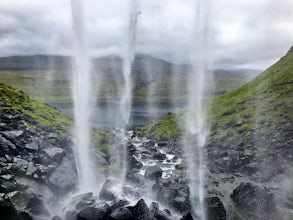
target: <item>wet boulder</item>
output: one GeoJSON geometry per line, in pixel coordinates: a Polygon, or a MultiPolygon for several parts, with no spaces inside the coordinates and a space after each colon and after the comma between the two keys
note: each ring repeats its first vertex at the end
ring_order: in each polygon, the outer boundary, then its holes
{"type": "Polygon", "coordinates": [[[226,211],[223,204],[219,198],[217,197],[206,197],[205,200],[206,213],[207,217],[206,215],[207,220],[226,220],[227,218],[226,211]]]}
{"type": "Polygon", "coordinates": [[[99,198],[103,200],[110,201],[116,200],[117,199],[117,195],[116,190],[117,189],[121,188],[121,186],[119,182],[117,180],[113,179],[107,179],[105,183],[103,185],[101,190],[99,194],[99,198]]]}
{"type": "Polygon", "coordinates": [[[146,170],[145,175],[144,175],[146,179],[154,180],[161,177],[163,172],[159,165],[155,165],[153,166],[149,166],[146,170]]]}
{"type": "Polygon", "coordinates": [[[166,159],[166,155],[159,152],[157,152],[153,154],[153,158],[158,160],[162,160],[161,161],[165,159],[166,159]]]}
{"type": "Polygon", "coordinates": [[[46,207],[44,202],[41,196],[36,194],[31,194],[26,206],[25,210],[26,210],[35,215],[40,215],[49,216],[50,214],[46,207]]]}
{"type": "Polygon", "coordinates": [[[137,219],[135,217],[129,209],[125,207],[121,207],[116,209],[110,214],[109,219],[110,220],[133,220],[137,219]]]}
{"type": "Polygon", "coordinates": [[[73,163],[69,158],[65,157],[62,161],[60,165],[53,171],[49,178],[49,182],[55,187],[56,192],[63,193],[65,193],[72,189],[76,184],[77,179],[77,175],[74,164],[73,163]]]}
{"type": "Polygon", "coordinates": [[[194,220],[194,219],[191,214],[190,212],[184,215],[183,216],[180,220],[194,220]]]}
{"type": "Polygon", "coordinates": [[[131,207],[129,207],[130,210],[133,216],[135,216],[136,219],[147,220],[151,219],[150,218],[150,211],[148,207],[143,199],[140,199],[135,206],[131,207]]]}
{"type": "Polygon", "coordinates": [[[172,208],[181,213],[187,212],[190,210],[189,193],[189,189],[187,184],[183,182],[174,182],[170,180],[164,179],[157,179],[155,184],[153,185],[152,189],[156,199],[160,202],[172,208]]]}
{"type": "Polygon", "coordinates": [[[251,183],[242,183],[234,189],[231,195],[231,198],[239,211],[249,218],[260,219],[274,219],[276,212],[276,206],[273,193],[267,188],[254,185],[251,183]]]}
{"type": "Polygon", "coordinates": [[[104,219],[108,211],[107,207],[103,206],[101,207],[87,207],[81,210],[77,215],[77,220],[100,220],[104,219]]]}

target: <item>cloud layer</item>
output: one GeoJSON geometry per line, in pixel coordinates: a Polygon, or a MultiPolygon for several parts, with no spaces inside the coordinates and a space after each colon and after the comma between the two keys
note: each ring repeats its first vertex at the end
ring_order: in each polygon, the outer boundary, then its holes
{"type": "MultiPolygon", "coordinates": [[[[265,68],[285,53],[293,44],[293,1],[289,0],[236,0],[218,0],[205,5],[204,10],[208,15],[206,22],[211,63],[217,67],[242,67],[265,68]]],[[[45,0],[2,0],[0,6],[0,56],[6,56],[24,54],[70,54],[73,49],[73,38],[72,21],[70,0],[49,1],[45,0]]],[[[194,0],[139,0],[140,15],[137,30],[137,37],[136,52],[141,53],[146,53],[166,59],[178,62],[188,62],[191,50],[196,50],[197,39],[196,30],[196,15],[197,7],[194,0]]],[[[125,47],[129,22],[129,0],[110,0],[104,1],[84,0],[85,22],[87,33],[87,40],[90,51],[93,55],[122,54],[125,47]]]]}

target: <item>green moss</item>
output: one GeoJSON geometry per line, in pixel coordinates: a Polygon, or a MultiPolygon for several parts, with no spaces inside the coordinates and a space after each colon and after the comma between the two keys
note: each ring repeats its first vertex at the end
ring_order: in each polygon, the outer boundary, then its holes
{"type": "Polygon", "coordinates": [[[150,124],[140,129],[144,132],[154,137],[159,140],[164,139],[176,138],[180,136],[180,130],[178,126],[177,127],[178,123],[179,120],[177,115],[177,118],[175,114],[171,114],[164,118],[163,118],[156,122],[150,124]]]}
{"type": "Polygon", "coordinates": [[[23,113],[24,115],[28,117],[31,124],[36,124],[38,128],[50,127],[54,129],[58,134],[64,134],[69,131],[72,125],[72,120],[66,115],[62,113],[56,109],[49,106],[33,99],[26,94],[21,91],[12,88],[3,84],[0,84],[0,96],[1,110],[6,112],[9,110],[11,114],[23,113]]]}

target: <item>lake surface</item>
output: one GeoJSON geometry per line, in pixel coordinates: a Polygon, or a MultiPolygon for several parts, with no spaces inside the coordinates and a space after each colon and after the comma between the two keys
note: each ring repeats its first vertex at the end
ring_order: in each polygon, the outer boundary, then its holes
{"type": "MultiPolygon", "coordinates": [[[[132,105],[129,123],[130,127],[138,126],[142,126],[147,124],[164,116],[168,115],[168,113],[172,113],[180,111],[184,109],[185,105],[175,104],[177,105],[169,104],[162,104],[151,107],[144,103],[137,103],[132,105]]],[[[96,105],[92,110],[92,117],[91,121],[93,126],[99,128],[117,128],[121,127],[121,116],[119,103],[112,102],[110,103],[105,103],[96,105]]],[[[73,115],[73,108],[72,103],[51,103],[50,105],[58,109],[72,117],[73,115]]]]}

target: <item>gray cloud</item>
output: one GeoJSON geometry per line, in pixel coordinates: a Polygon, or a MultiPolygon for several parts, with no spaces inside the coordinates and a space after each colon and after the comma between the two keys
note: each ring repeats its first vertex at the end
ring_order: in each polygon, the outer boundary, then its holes
{"type": "MultiPolygon", "coordinates": [[[[220,67],[224,66],[265,68],[285,53],[293,44],[293,2],[289,0],[236,0],[223,0],[219,1],[211,1],[208,21],[210,53],[211,62],[213,66],[220,67]]],[[[70,0],[49,1],[45,0],[2,0],[0,6],[0,56],[5,56],[23,54],[71,54],[73,47],[73,34],[71,20],[70,0]]],[[[195,13],[196,8],[193,0],[139,0],[141,13],[139,17],[136,52],[149,54],[178,62],[188,62],[193,42],[195,25],[195,13]]],[[[129,17],[128,0],[110,0],[104,1],[84,0],[85,20],[90,51],[93,55],[122,54],[125,48],[129,17]]]]}

